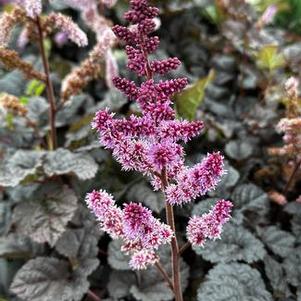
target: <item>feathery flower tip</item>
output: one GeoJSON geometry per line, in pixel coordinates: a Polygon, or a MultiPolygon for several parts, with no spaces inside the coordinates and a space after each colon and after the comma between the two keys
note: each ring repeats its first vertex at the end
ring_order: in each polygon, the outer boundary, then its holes
{"type": "Polygon", "coordinates": [[[211,209],[209,213],[204,214],[201,216],[193,216],[189,221],[187,228],[187,237],[189,242],[194,246],[203,246],[207,238],[214,239],[219,238],[222,231],[223,225],[230,219],[230,215],[233,205],[230,201],[223,200],[219,200],[213,208],[211,209]]]}
{"type": "Polygon", "coordinates": [[[95,214],[97,218],[102,219],[103,219],[104,216],[106,212],[110,207],[114,206],[115,203],[112,196],[106,192],[101,190],[99,191],[94,190],[90,193],[88,193],[85,200],[88,207],[95,214]]]}
{"type": "Polygon", "coordinates": [[[146,269],[148,265],[154,265],[157,261],[158,263],[159,258],[155,253],[154,251],[148,250],[142,250],[133,254],[129,263],[130,267],[135,270],[142,270],[146,269]]]}
{"type": "Polygon", "coordinates": [[[91,125],[93,129],[101,130],[106,129],[106,124],[112,121],[113,119],[114,114],[113,113],[109,113],[109,109],[104,109],[106,110],[101,110],[96,113],[91,125]]]}
{"type": "Polygon", "coordinates": [[[167,202],[173,205],[178,203],[178,205],[190,202],[199,196],[204,195],[215,188],[224,172],[223,156],[218,152],[209,154],[202,161],[202,162],[191,168],[183,170],[180,174],[178,178],[178,183],[169,185],[166,189],[167,202]]]}
{"type": "Polygon", "coordinates": [[[60,13],[51,13],[48,17],[50,21],[52,21],[55,27],[66,34],[71,41],[72,41],[80,47],[84,47],[84,46],[88,45],[88,39],[85,33],[79,28],[77,24],[73,22],[71,18],[60,13]]]}

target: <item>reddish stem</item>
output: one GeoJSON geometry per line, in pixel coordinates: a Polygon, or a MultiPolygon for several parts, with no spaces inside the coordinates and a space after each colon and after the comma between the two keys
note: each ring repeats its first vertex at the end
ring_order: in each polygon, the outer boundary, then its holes
{"type": "Polygon", "coordinates": [[[179,255],[183,254],[190,246],[191,245],[190,242],[186,242],[179,250],[179,255]]]}
{"type": "MultiPolygon", "coordinates": [[[[174,237],[173,237],[171,242],[172,264],[172,276],[173,284],[175,299],[177,301],[183,301],[183,297],[181,285],[180,264],[180,257],[178,243],[176,235],[176,231],[175,224],[173,207],[169,204],[166,201],[166,214],[167,222],[173,231],[174,233],[174,237]]],[[[164,171],[161,178],[164,189],[168,184],[167,175],[166,176],[166,171],[164,171]]]]}
{"type": "Polygon", "coordinates": [[[43,64],[44,70],[46,77],[46,87],[47,97],[50,105],[49,110],[50,133],[51,140],[51,144],[49,147],[51,150],[56,149],[57,145],[57,136],[55,124],[56,110],[56,104],[52,82],[50,78],[50,70],[48,61],[43,41],[43,34],[42,27],[39,15],[36,20],[39,36],[39,46],[43,64]]]}
{"type": "Polygon", "coordinates": [[[97,296],[97,295],[90,290],[87,292],[87,294],[91,300],[92,299],[94,301],[101,301],[101,298],[97,296]]]}
{"type": "Polygon", "coordinates": [[[171,290],[174,292],[173,284],[169,276],[164,268],[159,261],[155,265],[158,271],[160,272],[164,279],[168,284],[171,290]]]}
{"type": "Polygon", "coordinates": [[[283,194],[286,196],[287,193],[289,189],[296,174],[301,165],[301,158],[296,164],[294,169],[285,187],[283,194]]]}

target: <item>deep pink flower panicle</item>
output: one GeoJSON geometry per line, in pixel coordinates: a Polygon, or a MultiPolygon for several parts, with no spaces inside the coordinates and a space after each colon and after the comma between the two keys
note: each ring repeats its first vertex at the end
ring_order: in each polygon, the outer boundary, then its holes
{"type": "Polygon", "coordinates": [[[214,239],[220,238],[220,233],[221,235],[223,225],[230,219],[230,215],[233,204],[229,201],[223,200],[219,200],[209,213],[205,214],[201,216],[195,216],[190,219],[187,228],[187,237],[189,242],[194,246],[203,246],[207,238],[214,239]]]}
{"type": "Polygon", "coordinates": [[[202,162],[191,168],[184,169],[179,175],[177,180],[177,184],[172,184],[167,187],[166,190],[167,201],[172,205],[177,204],[179,205],[190,202],[199,196],[204,195],[215,188],[224,172],[223,156],[218,152],[209,154],[202,162]]]}
{"type": "Polygon", "coordinates": [[[158,49],[160,42],[159,37],[157,36],[153,36],[145,39],[144,44],[144,48],[146,53],[150,54],[154,52],[158,49]]]}
{"type": "Polygon", "coordinates": [[[147,35],[151,33],[155,30],[156,26],[155,21],[154,23],[153,19],[146,19],[142,21],[138,24],[138,29],[139,33],[147,35]]]}
{"type": "Polygon", "coordinates": [[[156,262],[158,258],[154,251],[162,244],[170,243],[174,233],[168,225],[162,223],[152,215],[152,211],[138,203],[133,203],[125,204],[123,210],[122,210],[116,206],[113,197],[104,191],[100,190],[101,191],[94,191],[86,195],[86,202],[88,206],[95,215],[100,223],[101,230],[105,231],[107,233],[114,239],[122,239],[123,241],[122,251],[132,256],[132,259],[130,265],[134,268],[139,269],[144,268],[148,265],[156,262]]]}
{"type": "Polygon", "coordinates": [[[112,30],[117,37],[121,40],[122,40],[128,44],[131,45],[131,44],[135,44],[136,38],[136,34],[131,31],[127,28],[123,26],[119,25],[116,25],[112,27],[112,30]]]}
{"type": "Polygon", "coordinates": [[[189,122],[185,120],[182,121],[178,120],[169,120],[171,121],[166,121],[161,123],[161,126],[158,134],[162,138],[166,139],[168,138],[172,140],[173,141],[184,141],[185,143],[192,139],[194,137],[199,135],[203,129],[205,124],[201,121],[197,121],[189,122]]]}
{"type": "Polygon", "coordinates": [[[195,216],[190,218],[186,231],[187,231],[187,238],[190,243],[194,246],[203,246],[205,242],[206,238],[206,236],[205,234],[207,229],[207,225],[205,224],[204,223],[202,218],[198,216],[195,216]]]}
{"type": "Polygon", "coordinates": [[[165,95],[170,96],[174,95],[176,93],[180,92],[187,86],[188,82],[187,78],[176,78],[178,79],[174,79],[165,81],[160,81],[158,85],[157,85],[159,90],[163,92],[165,95]]]}

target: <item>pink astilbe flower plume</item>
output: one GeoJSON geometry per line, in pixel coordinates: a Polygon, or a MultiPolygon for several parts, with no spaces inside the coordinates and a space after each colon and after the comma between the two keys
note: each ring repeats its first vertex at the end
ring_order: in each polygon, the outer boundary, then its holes
{"type": "Polygon", "coordinates": [[[174,233],[168,225],[162,223],[152,215],[152,211],[148,209],[140,204],[134,203],[125,204],[123,210],[117,207],[113,198],[113,197],[104,191],[100,190],[101,191],[94,191],[86,195],[86,202],[89,209],[93,212],[100,224],[101,229],[110,235],[114,239],[122,239],[124,244],[121,250],[132,256],[130,266],[136,269],[144,269],[147,265],[157,263],[158,258],[154,251],[162,244],[170,243],[174,233]]]}
{"type": "Polygon", "coordinates": [[[221,233],[223,225],[230,219],[230,215],[233,204],[229,201],[219,200],[209,213],[205,214],[201,216],[194,216],[190,218],[187,228],[187,237],[189,242],[194,246],[203,246],[207,238],[214,239],[220,238],[221,233]]]}
{"type": "Polygon", "coordinates": [[[49,18],[49,22],[53,24],[53,26],[62,32],[66,34],[66,35],[69,39],[70,40],[79,46],[82,47],[86,46],[88,44],[88,40],[86,34],[79,28],[77,24],[75,24],[69,16],[66,16],[60,13],[52,13],[47,17],[49,18]]]}
{"type": "Polygon", "coordinates": [[[200,163],[191,168],[187,168],[182,171],[179,175],[176,184],[172,184],[167,187],[166,191],[167,201],[171,204],[176,204],[180,205],[191,201],[199,196],[205,195],[206,193],[215,188],[224,172],[223,165],[223,158],[218,151],[217,153],[208,154],[206,158],[200,163]]]}
{"type": "MultiPolygon", "coordinates": [[[[165,193],[167,202],[166,207],[172,210],[172,205],[180,205],[190,202],[215,188],[224,172],[223,165],[223,156],[218,152],[210,154],[200,163],[189,168],[185,164],[185,154],[183,144],[200,134],[205,127],[202,121],[189,121],[176,118],[176,113],[173,107],[172,95],[181,92],[187,85],[189,81],[185,78],[179,78],[168,80],[156,80],[158,75],[163,75],[178,68],[182,62],[177,58],[169,58],[150,61],[148,55],[156,50],[159,45],[159,37],[149,35],[157,28],[154,19],[160,13],[157,8],[150,6],[148,0],[130,0],[131,9],[125,14],[124,18],[132,24],[128,27],[117,25],[112,28],[116,36],[126,44],[125,48],[128,59],[127,65],[130,70],[143,78],[140,85],[125,78],[115,77],[112,82],[129,100],[136,101],[141,111],[141,116],[131,115],[127,118],[118,118],[107,109],[97,111],[91,126],[98,132],[101,145],[105,148],[111,150],[114,157],[122,166],[123,170],[136,170],[149,177],[154,190],[161,190],[165,193]]],[[[88,205],[99,219],[103,229],[118,235],[124,242],[121,250],[133,256],[129,265],[134,269],[144,269],[148,265],[153,265],[159,260],[155,252],[161,244],[172,243],[173,259],[179,255],[175,252],[178,248],[174,231],[175,226],[169,217],[167,225],[154,218],[150,210],[137,203],[129,203],[125,205],[123,210],[117,208],[102,191],[100,199],[97,193],[93,192],[86,197],[88,205]],[[107,223],[107,214],[113,220],[112,214],[116,214],[116,222],[119,230],[122,223],[122,229],[117,232],[112,223],[107,223]],[[101,208],[108,208],[104,214],[101,208]],[[99,199],[104,205],[99,206],[99,199]]],[[[188,239],[194,244],[201,244],[207,238],[214,238],[220,235],[221,227],[229,217],[231,206],[228,201],[220,201],[206,217],[195,217],[189,223],[188,239]]]]}

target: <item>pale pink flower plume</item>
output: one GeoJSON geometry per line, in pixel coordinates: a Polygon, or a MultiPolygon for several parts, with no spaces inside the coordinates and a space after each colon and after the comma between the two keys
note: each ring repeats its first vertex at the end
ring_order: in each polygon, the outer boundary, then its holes
{"type": "Polygon", "coordinates": [[[51,13],[48,18],[52,21],[55,27],[55,28],[64,33],[65,33],[68,38],[80,47],[84,47],[88,44],[88,40],[86,34],[79,28],[77,24],[75,24],[69,16],[66,16],[60,13],[51,13]]]}

